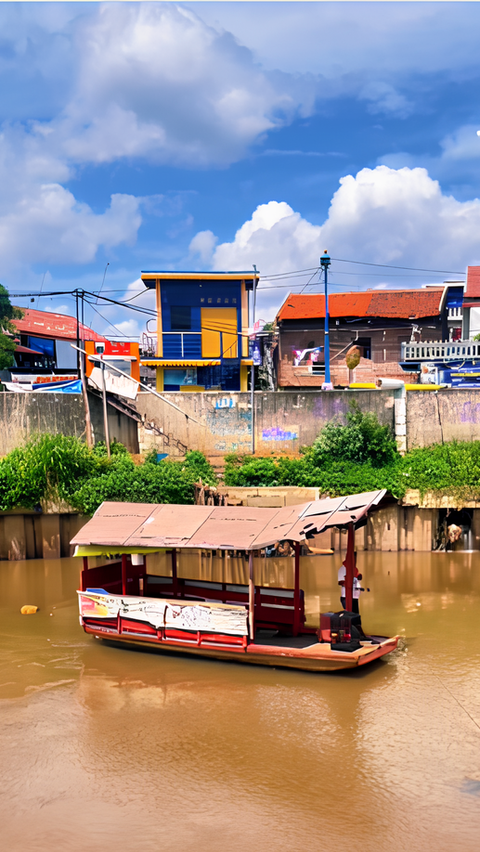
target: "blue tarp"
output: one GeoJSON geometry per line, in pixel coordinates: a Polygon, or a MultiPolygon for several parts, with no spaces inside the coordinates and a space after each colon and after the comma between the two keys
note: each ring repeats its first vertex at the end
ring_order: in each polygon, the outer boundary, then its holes
{"type": "Polygon", "coordinates": [[[65,382],[54,382],[36,385],[33,386],[33,391],[37,393],[43,393],[47,392],[56,393],[75,393],[77,394],[82,393],[82,388],[81,379],[65,382]]]}

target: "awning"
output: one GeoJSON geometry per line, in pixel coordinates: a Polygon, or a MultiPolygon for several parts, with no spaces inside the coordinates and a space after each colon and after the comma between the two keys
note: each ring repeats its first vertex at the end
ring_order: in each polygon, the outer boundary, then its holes
{"type": "Polygon", "coordinates": [[[17,345],[15,351],[16,352],[25,354],[29,354],[44,355],[45,353],[20,345],[17,345]]]}
{"type": "Polygon", "coordinates": [[[299,505],[280,508],[214,506],[104,502],[89,522],[77,534],[70,543],[80,546],[94,546],[102,553],[118,553],[120,548],[131,548],[131,552],[145,552],[176,548],[236,550],[257,550],[283,539],[300,542],[331,527],[347,527],[351,524],[361,525],[370,508],[377,505],[385,494],[385,489],[354,495],[313,501],[299,505]]]}
{"type": "Polygon", "coordinates": [[[172,367],[185,367],[212,366],[216,366],[221,364],[221,360],[175,360],[153,359],[142,359],[140,362],[142,366],[154,366],[171,368],[172,367]]]}
{"type": "MultiPolygon", "coordinates": [[[[145,555],[152,552],[151,548],[118,547],[114,547],[111,552],[107,553],[104,547],[94,546],[84,546],[80,545],[75,548],[74,557],[87,557],[104,556],[113,558],[117,556],[124,555],[141,554],[145,555]]],[[[158,548],[155,552],[161,553],[166,551],[158,548]]]]}

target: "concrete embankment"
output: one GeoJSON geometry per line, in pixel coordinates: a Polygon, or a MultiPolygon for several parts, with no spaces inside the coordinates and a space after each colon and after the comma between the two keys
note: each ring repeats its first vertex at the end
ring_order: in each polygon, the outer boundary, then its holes
{"type": "MultiPolygon", "coordinates": [[[[480,550],[480,506],[473,504],[463,507],[461,520],[453,498],[425,498],[424,505],[420,505],[420,496],[412,493],[406,499],[418,504],[410,505],[393,502],[368,517],[367,524],[355,533],[355,542],[357,551],[407,551],[430,552],[438,545],[440,531],[450,517],[462,525],[462,536],[452,545],[451,550],[480,550]]],[[[54,558],[73,555],[69,541],[89,518],[75,513],[41,513],[16,511],[0,514],[0,560],[18,560],[36,558],[54,558]]],[[[298,504],[319,498],[318,489],[310,488],[224,488],[217,489],[227,505],[242,505],[256,507],[279,507],[298,504]]],[[[331,548],[338,554],[346,552],[346,532],[335,528],[316,537],[314,543],[317,547],[331,548]]]]}

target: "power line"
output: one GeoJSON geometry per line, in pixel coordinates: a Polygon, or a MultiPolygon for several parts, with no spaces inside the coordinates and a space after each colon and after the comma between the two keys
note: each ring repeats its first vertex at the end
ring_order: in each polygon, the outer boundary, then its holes
{"type": "Polygon", "coordinates": [[[348,263],[385,268],[400,269],[422,272],[441,274],[452,274],[465,276],[465,272],[461,272],[449,270],[427,269],[418,268],[386,264],[382,264],[358,261],[341,259],[331,257],[332,261],[348,263]]]}

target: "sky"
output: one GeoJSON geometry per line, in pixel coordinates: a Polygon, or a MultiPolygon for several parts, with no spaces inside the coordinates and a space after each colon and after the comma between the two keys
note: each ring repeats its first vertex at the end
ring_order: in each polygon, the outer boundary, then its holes
{"type": "Polygon", "coordinates": [[[480,4],[473,2],[200,2],[0,3],[0,279],[17,305],[74,314],[76,287],[129,305],[120,307],[90,296],[84,319],[99,333],[138,340],[154,307],[152,292],[145,293],[139,279],[141,270],[250,270],[255,265],[260,273],[256,319],[272,320],[289,292],[324,292],[317,268],[324,249],[330,254],[329,292],[417,286],[464,278],[466,265],[480,265],[480,58],[479,54],[480,4]]]}

